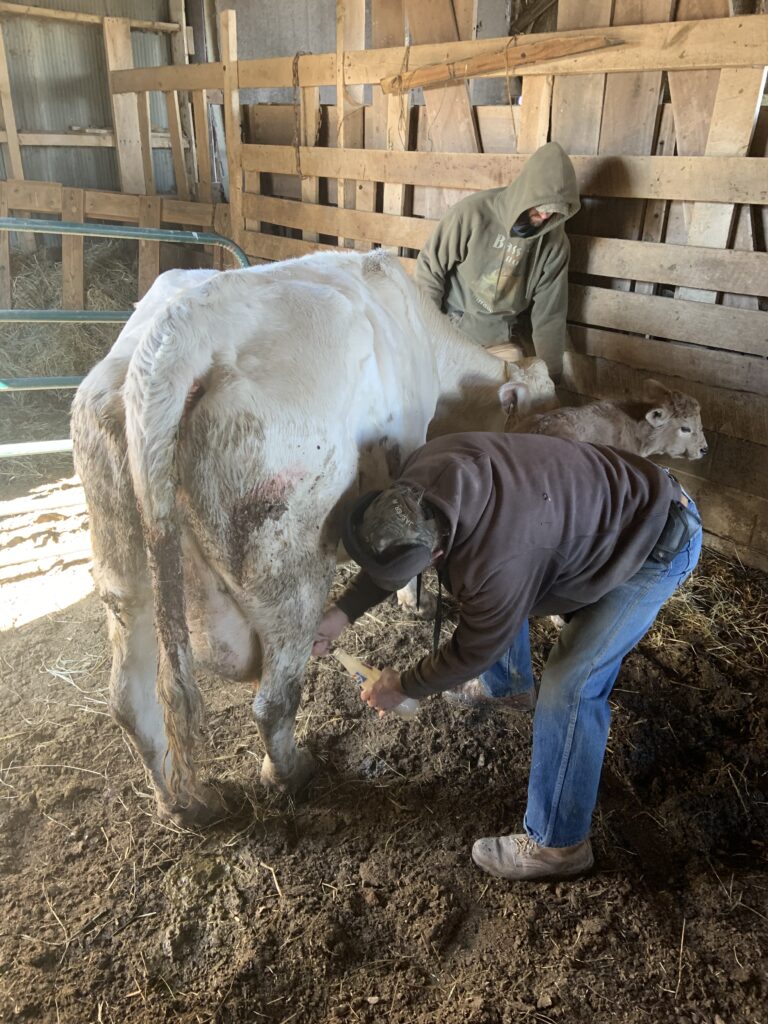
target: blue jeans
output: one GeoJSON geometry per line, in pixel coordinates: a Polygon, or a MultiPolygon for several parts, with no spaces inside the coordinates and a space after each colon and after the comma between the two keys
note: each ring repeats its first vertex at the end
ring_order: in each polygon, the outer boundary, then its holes
{"type": "MultiPolygon", "coordinates": [[[[576,611],[561,631],[542,673],[533,726],[533,744],[527,807],[524,822],[525,831],[541,846],[560,847],[578,843],[589,835],[610,724],[609,697],[624,657],[650,629],[661,606],[692,572],[700,555],[702,536],[699,515],[692,501],[687,512],[699,523],[692,536],[667,566],[649,558],[635,575],[593,604],[576,611]]],[[[494,696],[525,692],[534,686],[527,620],[509,651],[480,678],[494,696]]]]}

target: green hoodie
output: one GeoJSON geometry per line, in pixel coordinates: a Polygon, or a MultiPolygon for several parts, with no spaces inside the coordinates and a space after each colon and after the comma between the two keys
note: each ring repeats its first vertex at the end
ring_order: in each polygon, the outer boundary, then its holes
{"type": "Polygon", "coordinates": [[[569,247],[564,224],[580,207],[575,171],[569,158],[559,144],[552,141],[538,149],[525,164],[518,178],[506,187],[478,192],[458,202],[443,218],[418,256],[416,282],[442,311],[454,316],[463,332],[485,347],[508,341],[519,314],[531,306],[532,341],[537,355],[546,360],[551,374],[561,373],[566,324],[569,247]],[[517,237],[511,227],[527,209],[549,205],[556,211],[532,238],[517,237]]]}

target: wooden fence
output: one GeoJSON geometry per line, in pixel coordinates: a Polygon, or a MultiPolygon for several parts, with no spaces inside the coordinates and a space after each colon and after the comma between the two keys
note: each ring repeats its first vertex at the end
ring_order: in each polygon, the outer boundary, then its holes
{"type": "MultiPolygon", "coordinates": [[[[650,376],[697,396],[711,449],[705,460],[673,466],[703,508],[709,544],[768,569],[768,259],[764,247],[768,229],[768,122],[762,107],[768,39],[768,15],[729,17],[727,0],[559,1],[558,32],[482,41],[454,37],[435,43],[426,36],[450,0],[374,2],[373,49],[361,49],[360,0],[339,0],[337,52],[239,62],[234,11],[221,15],[220,63],[111,70],[109,88],[135,132],[115,131],[122,172],[144,176],[146,195],[132,196],[64,189],[53,184],[9,182],[0,192],[2,208],[59,212],[68,219],[114,219],[149,225],[195,225],[228,233],[255,260],[283,259],[330,246],[389,246],[409,266],[443,210],[460,194],[506,184],[516,176],[529,153],[552,137],[572,153],[584,207],[569,225],[572,248],[566,387],[576,397],[628,397],[650,376]],[[152,136],[145,113],[153,90],[165,94],[174,148],[179,200],[155,197],[147,169],[152,136]],[[472,107],[460,67],[480,58],[488,76],[523,80],[520,105],[472,107]],[[212,205],[211,103],[223,105],[229,185],[229,205],[212,205]],[[240,107],[239,89],[291,88],[293,105],[240,107]],[[410,92],[390,91],[408,74],[422,70],[443,84],[424,90],[424,106],[413,106],[410,92]],[[393,45],[392,11],[405,8],[414,45],[393,45]],[[537,54],[567,54],[526,64],[519,58],[521,40],[537,54]],[[190,99],[192,139],[172,114],[190,99]],[[337,105],[320,106],[319,87],[336,86],[337,105]],[[363,107],[360,86],[372,85],[373,103],[363,107]],[[431,20],[425,25],[420,9],[429,8],[431,20]],[[180,155],[194,152],[193,165],[180,155]]],[[[156,247],[144,247],[141,276],[144,289],[157,271],[156,247]]]]}

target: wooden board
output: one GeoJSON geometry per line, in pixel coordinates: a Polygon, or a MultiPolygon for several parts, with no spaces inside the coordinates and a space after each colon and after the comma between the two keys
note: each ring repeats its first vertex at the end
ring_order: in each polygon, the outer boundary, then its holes
{"type": "Polygon", "coordinates": [[[627,279],[671,285],[699,285],[719,291],[728,291],[750,295],[760,295],[768,283],[768,254],[733,250],[719,251],[703,247],[677,245],[575,235],[571,235],[570,271],[612,278],[616,276],[627,279]]]}
{"type": "Polygon", "coordinates": [[[192,98],[194,121],[194,129],[197,157],[198,177],[196,193],[196,197],[199,201],[212,202],[212,164],[209,129],[207,91],[203,90],[197,90],[192,93],[192,98]]]}
{"type": "MultiPolygon", "coordinates": [[[[699,201],[768,204],[768,181],[765,174],[765,161],[759,158],[698,157],[686,159],[656,156],[611,158],[573,157],[581,194],[639,198],[694,199],[699,201]]],[[[302,173],[324,177],[346,177],[461,189],[500,188],[521,171],[527,157],[513,155],[449,153],[445,154],[301,148],[300,154],[302,173]]],[[[297,174],[296,155],[293,147],[244,145],[242,149],[243,170],[283,174],[297,174]]]]}
{"type": "Polygon", "coordinates": [[[150,114],[150,98],[148,93],[138,93],[137,98],[137,105],[139,125],[139,135],[146,193],[152,195],[156,192],[152,152],[152,138],[150,114]]]}
{"type": "MultiPolygon", "coordinates": [[[[198,179],[197,159],[192,111],[188,92],[184,91],[179,94],[177,90],[183,154],[185,168],[185,177],[188,182],[194,182],[198,179]]],[[[189,66],[189,53],[187,43],[187,27],[185,7],[185,0],[168,0],[170,18],[180,26],[180,31],[170,36],[171,57],[175,66],[189,66]]]]}
{"type": "Polygon", "coordinates": [[[548,141],[554,83],[554,76],[539,75],[526,77],[523,81],[520,111],[520,119],[516,149],[519,154],[530,154],[548,141]]]}
{"type": "MultiPolygon", "coordinates": [[[[420,135],[423,140],[422,146],[430,151],[476,153],[480,148],[479,136],[466,81],[424,91],[424,107],[419,110],[419,118],[423,123],[420,135]]],[[[403,0],[411,38],[414,44],[454,42],[460,39],[452,0],[403,0]]],[[[424,212],[427,217],[438,219],[463,195],[429,187],[424,197],[424,212]]]]}
{"type": "MultiPolygon", "coordinates": [[[[8,231],[0,231],[0,308],[10,309],[12,305],[12,295],[10,265],[10,235],[8,231]]],[[[4,218],[9,215],[7,197],[4,191],[0,191],[0,217],[4,218]]]]}
{"type": "Polygon", "coordinates": [[[600,326],[663,338],[685,341],[698,345],[764,357],[768,356],[768,313],[706,305],[692,301],[616,292],[605,288],[571,285],[569,291],[569,319],[582,324],[600,326]]]}
{"type": "MultiPolygon", "coordinates": [[[[138,299],[142,298],[152,285],[159,273],[160,267],[160,243],[156,241],[140,240],[138,256],[138,299]]],[[[161,226],[162,200],[156,196],[147,196],[139,198],[139,223],[140,227],[156,228],[161,226]]]]}
{"type": "MultiPolygon", "coordinates": [[[[365,0],[336,0],[336,88],[337,124],[336,145],[341,148],[349,147],[359,149],[364,147],[364,103],[363,90],[361,85],[347,85],[344,58],[346,51],[365,47],[365,0]]],[[[375,189],[367,182],[363,184],[347,178],[339,178],[337,185],[337,203],[340,208],[353,210],[359,205],[362,209],[373,210],[375,201],[375,189]]],[[[344,239],[344,245],[354,246],[354,239],[344,239]]]]}
{"type": "Polygon", "coordinates": [[[224,100],[224,114],[228,176],[231,238],[239,244],[240,235],[244,228],[242,210],[242,128],[238,81],[237,40],[236,14],[234,10],[225,10],[220,15],[219,43],[222,60],[224,100]]]}
{"type": "MultiPolygon", "coordinates": [[[[594,154],[598,151],[605,84],[605,75],[582,75],[577,80],[558,76],[555,81],[552,102],[551,139],[560,143],[568,154],[594,154]]],[[[557,31],[578,30],[610,25],[613,7],[613,0],[559,0],[557,12],[557,31]]]]}
{"type": "Polygon", "coordinates": [[[306,204],[278,198],[246,194],[244,196],[244,210],[246,218],[255,218],[263,222],[325,235],[344,237],[371,243],[418,248],[424,244],[436,222],[417,218],[338,209],[334,207],[306,204]]]}
{"type": "MultiPolygon", "coordinates": [[[[725,69],[721,72],[705,152],[709,156],[745,156],[749,150],[765,86],[766,67],[755,69],[725,69]]],[[[735,211],[734,205],[722,202],[715,204],[696,203],[691,214],[688,233],[688,244],[724,248],[728,244],[735,211]]],[[[713,303],[718,293],[699,289],[680,289],[678,297],[713,303]]]]}
{"type": "Polygon", "coordinates": [[[570,349],[582,355],[602,358],[644,371],[650,376],[663,373],[708,385],[745,393],[746,401],[750,392],[768,397],[768,361],[762,358],[693,346],[689,344],[573,324],[569,324],[568,332],[570,349]]]}
{"type": "Polygon", "coordinates": [[[177,195],[184,200],[190,199],[190,192],[184,155],[184,145],[183,141],[178,93],[174,92],[165,93],[165,99],[167,114],[177,195]]]}
{"type": "MultiPolygon", "coordinates": [[[[84,236],[64,235],[62,237],[62,308],[67,309],[85,309],[84,269],[84,236]]],[[[61,213],[63,221],[82,223],[84,219],[85,200],[83,190],[74,188],[62,188],[61,213]]]]}
{"type": "MultiPolygon", "coordinates": [[[[111,93],[111,101],[120,183],[123,193],[146,194],[147,188],[144,174],[137,97],[111,93]]],[[[133,53],[128,19],[105,17],[103,23],[103,33],[108,71],[133,68],[133,53]]]]}

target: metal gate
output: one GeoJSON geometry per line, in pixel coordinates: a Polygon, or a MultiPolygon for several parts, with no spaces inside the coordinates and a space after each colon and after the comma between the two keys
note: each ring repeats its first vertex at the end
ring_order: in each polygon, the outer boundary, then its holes
{"type": "MultiPolygon", "coordinates": [[[[0,230],[9,231],[131,239],[150,241],[219,246],[232,253],[242,268],[250,266],[248,258],[241,248],[230,239],[215,233],[154,228],[128,227],[89,223],[78,223],[28,218],[0,218],[0,230]]],[[[54,309],[38,310],[24,310],[0,309],[0,323],[17,322],[57,323],[70,322],[99,323],[125,323],[134,311],[99,311],[54,309]]],[[[51,377],[0,378],[0,392],[41,390],[76,389],[84,378],[76,376],[51,377]]],[[[73,443],[68,439],[0,445],[0,458],[71,451],[73,443]]]]}

